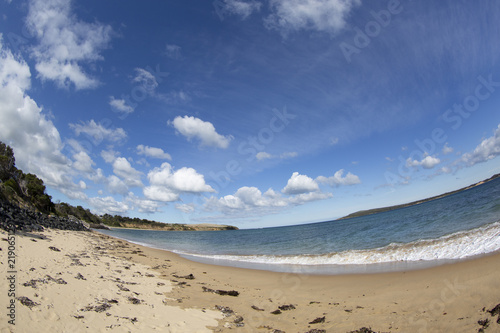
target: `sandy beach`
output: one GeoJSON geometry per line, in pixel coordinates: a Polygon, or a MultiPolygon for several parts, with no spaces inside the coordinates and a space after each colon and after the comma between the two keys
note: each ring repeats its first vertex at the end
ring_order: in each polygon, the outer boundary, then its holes
{"type": "MultiPolygon", "coordinates": [[[[9,317],[4,315],[0,323],[0,332],[265,332],[371,332],[361,328],[368,328],[375,332],[479,332],[500,332],[500,267],[500,254],[493,254],[477,259],[416,271],[373,274],[327,276],[269,272],[195,263],[170,252],[143,247],[97,233],[51,230],[40,233],[16,234],[15,313],[15,326],[8,323],[9,317]]],[[[7,260],[8,234],[2,231],[0,246],[2,273],[0,302],[4,310],[10,304],[7,260]]]]}

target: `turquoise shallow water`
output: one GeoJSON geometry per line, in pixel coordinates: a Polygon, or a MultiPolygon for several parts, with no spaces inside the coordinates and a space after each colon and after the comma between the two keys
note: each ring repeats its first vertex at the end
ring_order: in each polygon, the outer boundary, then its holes
{"type": "Polygon", "coordinates": [[[116,229],[102,233],[147,246],[176,252],[192,260],[214,264],[289,272],[334,274],[402,270],[426,267],[494,252],[500,250],[500,177],[490,182],[459,193],[425,203],[388,212],[350,219],[285,227],[210,232],[158,231],[116,229]]]}

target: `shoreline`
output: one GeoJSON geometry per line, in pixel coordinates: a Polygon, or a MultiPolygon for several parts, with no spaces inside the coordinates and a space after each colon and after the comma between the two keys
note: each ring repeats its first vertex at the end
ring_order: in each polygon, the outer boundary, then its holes
{"type": "MultiPolygon", "coordinates": [[[[165,332],[310,332],[351,332],[365,327],[377,332],[477,332],[482,326],[477,321],[489,319],[489,325],[483,332],[500,332],[500,324],[487,311],[500,303],[500,254],[496,253],[465,261],[412,271],[339,275],[317,275],[273,272],[200,263],[192,261],[172,252],[139,245],[94,231],[89,233],[53,230],[48,230],[41,233],[32,233],[27,236],[17,235],[19,263],[18,294],[41,304],[32,308],[17,303],[17,319],[20,325],[33,323],[60,332],[62,327],[91,327],[95,331],[121,331],[125,328],[145,332],[154,331],[162,324],[165,332]],[[28,280],[46,279],[45,275],[66,280],[66,285],[51,281],[37,283],[37,288],[23,286],[28,280]],[[103,299],[118,301],[105,311],[80,311],[86,307],[103,305],[103,299]],[[71,287],[75,299],[64,301],[64,291],[71,287]],[[138,298],[142,303],[134,305],[127,297],[138,298]],[[45,235],[49,240],[35,239],[33,235],[45,235]],[[87,280],[76,280],[77,272],[84,276],[87,280]],[[84,266],[70,265],[78,259],[84,266]],[[49,245],[58,248],[60,252],[47,249],[49,245]],[[136,281],[137,285],[120,283],[136,281]],[[37,251],[33,255],[25,251],[37,251]],[[123,291],[119,286],[130,291],[123,291]]],[[[2,263],[6,254],[5,242],[0,242],[2,263]]],[[[1,321],[0,332],[9,332],[7,327],[1,321]]],[[[2,305],[7,304],[6,293],[2,291],[2,305]]],[[[1,281],[2,290],[7,281],[1,281]]]]}

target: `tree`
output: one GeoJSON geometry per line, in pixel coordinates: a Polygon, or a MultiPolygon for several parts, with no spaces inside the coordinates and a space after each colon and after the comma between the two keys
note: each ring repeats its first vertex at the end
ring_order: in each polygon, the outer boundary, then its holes
{"type": "Polygon", "coordinates": [[[0,141],[0,180],[4,182],[5,181],[11,178],[16,178],[18,171],[15,165],[15,160],[14,153],[11,147],[7,145],[0,141]]]}

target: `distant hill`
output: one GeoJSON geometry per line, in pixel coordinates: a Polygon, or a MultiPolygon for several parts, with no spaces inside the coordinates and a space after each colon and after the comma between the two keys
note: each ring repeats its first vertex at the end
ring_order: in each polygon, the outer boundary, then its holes
{"type": "Polygon", "coordinates": [[[466,190],[485,183],[497,178],[500,177],[500,174],[497,174],[487,179],[468,186],[454,191],[449,192],[436,196],[416,201],[404,204],[386,207],[372,209],[359,211],[348,215],[336,220],[341,220],[351,218],[363,216],[379,213],[385,212],[398,209],[412,206],[416,205],[441,198],[466,190]]]}
{"type": "Polygon", "coordinates": [[[211,224],[192,224],[166,223],[158,222],[145,219],[123,217],[118,215],[113,216],[106,214],[101,216],[101,220],[104,225],[111,227],[123,228],[156,230],[179,231],[208,231],[231,230],[237,230],[237,227],[227,225],[211,224]]]}

